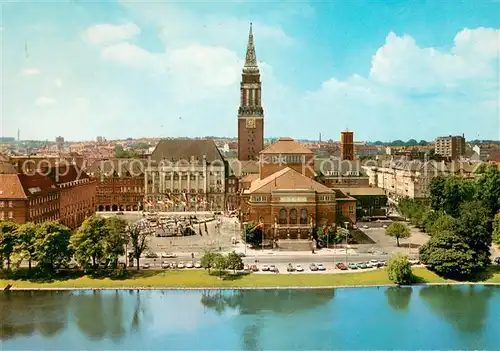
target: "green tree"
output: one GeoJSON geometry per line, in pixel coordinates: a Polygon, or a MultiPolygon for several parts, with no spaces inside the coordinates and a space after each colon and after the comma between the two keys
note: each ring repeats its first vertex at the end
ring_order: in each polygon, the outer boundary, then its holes
{"type": "Polygon", "coordinates": [[[488,214],[492,219],[500,210],[500,167],[495,164],[489,164],[484,168],[484,172],[482,172],[477,180],[477,185],[476,199],[482,202],[488,210],[488,214]]]}
{"type": "Polygon", "coordinates": [[[493,229],[492,239],[495,244],[500,245],[500,213],[497,213],[495,217],[494,216],[493,229]]]}
{"type": "Polygon", "coordinates": [[[484,268],[490,264],[490,248],[492,241],[492,235],[489,221],[488,210],[481,201],[468,201],[461,204],[459,210],[460,215],[456,222],[455,229],[455,233],[460,236],[465,243],[473,250],[476,263],[480,268],[484,268]]]}
{"type": "Polygon", "coordinates": [[[70,242],[71,230],[67,227],[55,221],[49,221],[43,223],[38,227],[36,232],[35,255],[39,265],[44,269],[53,270],[56,265],[61,265],[69,262],[72,256],[72,251],[70,248],[70,242]]]}
{"type": "Polygon", "coordinates": [[[406,285],[411,284],[414,280],[414,278],[411,265],[408,260],[407,256],[400,253],[394,253],[390,258],[388,262],[387,270],[389,279],[395,283],[399,285],[406,285]]]}
{"type": "Polygon", "coordinates": [[[459,279],[469,276],[476,270],[477,266],[474,257],[475,253],[468,244],[464,242],[460,236],[450,231],[446,231],[431,237],[429,241],[420,248],[420,259],[427,264],[428,268],[440,275],[448,278],[459,279]]]}
{"type": "Polygon", "coordinates": [[[259,247],[262,245],[263,237],[263,231],[261,227],[255,222],[248,222],[247,224],[246,222],[244,229],[243,237],[242,239],[253,247],[259,247]]]}
{"type": "Polygon", "coordinates": [[[32,260],[36,259],[35,252],[36,234],[38,226],[32,222],[28,222],[19,226],[16,232],[16,240],[14,248],[15,252],[28,259],[28,270],[31,271],[32,265],[32,260]]]}
{"type": "Polygon", "coordinates": [[[205,269],[207,269],[210,274],[210,269],[214,267],[214,257],[215,253],[211,252],[205,252],[200,261],[201,266],[205,269]]]}
{"type": "Polygon", "coordinates": [[[77,231],[71,238],[71,247],[74,251],[76,260],[83,266],[87,266],[91,264],[93,268],[96,268],[104,256],[104,243],[108,233],[108,228],[106,225],[106,221],[103,217],[95,216],[91,216],[84,221],[77,231]]]}
{"type": "Polygon", "coordinates": [[[3,263],[4,258],[7,262],[7,268],[10,269],[11,259],[12,253],[13,255],[16,238],[16,231],[18,226],[15,222],[11,221],[0,221],[0,259],[3,263]]]}
{"type": "Polygon", "coordinates": [[[226,258],[227,262],[227,267],[228,269],[232,269],[234,273],[238,270],[242,270],[244,268],[244,264],[242,259],[237,253],[233,251],[234,252],[229,253],[226,258]]]}
{"type": "Polygon", "coordinates": [[[137,267],[138,271],[140,267],[140,257],[143,252],[148,248],[150,234],[146,227],[138,223],[127,227],[127,240],[131,243],[132,249],[132,256],[136,259],[137,267]]]}
{"type": "Polygon", "coordinates": [[[433,222],[428,224],[426,227],[426,232],[430,235],[435,235],[440,233],[440,232],[453,230],[456,220],[451,216],[442,212],[432,212],[438,215],[437,216],[433,222]]]}
{"type": "Polygon", "coordinates": [[[402,238],[406,238],[410,237],[410,232],[407,226],[402,222],[396,222],[398,221],[391,223],[386,229],[385,234],[396,238],[398,247],[400,246],[399,239],[402,238]]]}
{"type": "Polygon", "coordinates": [[[329,227],[325,235],[326,227],[327,226],[323,226],[318,228],[318,239],[326,246],[340,244],[344,239],[345,241],[345,233],[343,236],[341,231],[337,230],[333,227],[329,227]]]}
{"type": "Polygon", "coordinates": [[[104,238],[103,249],[103,254],[105,259],[110,262],[111,266],[116,268],[118,263],[118,258],[125,253],[124,247],[127,243],[127,237],[126,233],[127,229],[127,223],[124,219],[114,216],[106,219],[106,237],[104,238]]]}
{"type": "Polygon", "coordinates": [[[216,271],[218,276],[221,276],[224,271],[228,268],[228,261],[225,256],[219,253],[214,253],[213,256],[213,267],[216,271]]]}
{"type": "Polygon", "coordinates": [[[466,201],[472,200],[475,194],[475,183],[470,180],[466,180],[455,177],[449,177],[445,178],[439,177],[432,180],[430,185],[431,203],[432,208],[437,211],[442,211],[454,217],[458,217],[460,204],[466,201]]]}

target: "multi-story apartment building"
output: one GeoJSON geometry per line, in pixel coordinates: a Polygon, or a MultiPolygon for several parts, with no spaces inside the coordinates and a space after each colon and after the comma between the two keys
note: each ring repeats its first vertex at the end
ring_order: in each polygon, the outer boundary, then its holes
{"type": "Polygon", "coordinates": [[[96,201],[96,206],[98,211],[137,211],[143,209],[144,191],[144,170],[148,160],[140,159],[109,159],[107,160],[95,161],[90,167],[88,171],[90,176],[97,180],[96,201]]]}
{"type": "Polygon", "coordinates": [[[465,136],[449,136],[445,136],[436,138],[435,143],[435,154],[448,158],[451,160],[456,160],[460,158],[465,155],[465,136]]]}
{"type": "Polygon", "coordinates": [[[227,165],[213,140],[199,140],[171,139],[160,141],[153,152],[145,169],[144,185],[147,208],[159,210],[224,210],[226,206],[225,197],[225,187],[230,185],[226,183],[227,165]]]}
{"type": "Polygon", "coordinates": [[[437,177],[456,176],[466,178],[473,178],[477,163],[461,162],[451,162],[447,163],[443,162],[427,161],[428,162],[400,160],[398,161],[385,162],[375,166],[364,166],[370,180],[370,184],[385,190],[390,202],[397,202],[400,198],[407,197],[413,198],[424,202],[428,201],[430,194],[430,184],[433,178],[437,177]]]}

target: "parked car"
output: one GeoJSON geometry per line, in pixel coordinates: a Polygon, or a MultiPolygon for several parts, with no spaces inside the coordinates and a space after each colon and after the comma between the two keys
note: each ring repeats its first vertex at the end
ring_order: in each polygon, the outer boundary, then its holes
{"type": "Polygon", "coordinates": [[[385,223],[383,226],[383,228],[387,228],[388,227],[385,223]]]}
{"type": "Polygon", "coordinates": [[[259,267],[258,269],[257,265],[252,265],[251,264],[250,269],[252,272],[256,272],[259,271],[259,267]]]}
{"type": "Polygon", "coordinates": [[[150,264],[148,263],[143,263],[142,266],[143,269],[147,269],[150,268],[150,264]]]}
{"type": "Polygon", "coordinates": [[[295,268],[296,271],[298,272],[302,272],[304,271],[303,267],[299,264],[297,264],[295,268]]]}
{"type": "Polygon", "coordinates": [[[161,256],[161,258],[175,258],[176,256],[175,254],[171,253],[162,253],[161,256]]]}
{"type": "Polygon", "coordinates": [[[165,269],[170,268],[170,266],[169,262],[164,261],[161,265],[161,267],[165,269]]]}
{"type": "Polygon", "coordinates": [[[347,270],[349,268],[343,263],[337,263],[336,266],[337,269],[343,270],[347,270]]]}
{"type": "Polygon", "coordinates": [[[363,225],[364,230],[365,229],[369,229],[370,228],[366,225],[363,225]]]}
{"type": "Polygon", "coordinates": [[[269,271],[274,272],[278,271],[277,270],[277,267],[273,264],[272,263],[269,267],[269,271]]]}
{"type": "Polygon", "coordinates": [[[194,266],[194,268],[202,268],[202,267],[200,262],[196,262],[194,266]]]}
{"type": "Polygon", "coordinates": [[[318,270],[321,271],[325,271],[326,269],[322,263],[319,263],[316,265],[318,270]]]}
{"type": "Polygon", "coordinates": [[[186,268],[185,267],[185,266],[184,262],[180,262],[177,264],[177,268],[180,269],[186,268]]]}
{"type": "Polygon", "coordinates": [[[358,265],[355,263],[349,263],[348,266],[349,269],[358,269],[358,265]]]}
{"type": "Polygon", "coordinates": [[[148,258],[158,258],[158,255],[157,254],[153,252],[150,252],[146,254],[145,257],[148,258]]]}
{"type": "Polygon", "coordinates": [[[494,260],[494,261],[496,264],[500,264],[500,257],[496,257],[494,260]]]}
{"type": "Polygon", "coordinates": [[[318,271],[318,266],[317,268],[316,264],[312,263],[309,265],[310,270],[313,271],[318,271]]]}
{"type": "Polygon", "coordinates": [[[264,271],[269,271],[269,266],[267,264],[263,264],[261,270],[264,271]]]}
{"type": "Polygon", "coordinates": [[[193,262],[189,262],[186,264],[186,268],[193,268],[194,266],[193,262]]]}
{"type": "Polygon", "coordinates": [[[369,263],[374,267],[378,266],[379,262],[378,260],[372,259],[369,263]]]}
{"type": "Polygon", "coordinates": [[[294,267],[290,262],[287,266],[287,270],[288,272],[292,272],[296,270],[295,269],[294,267]]]}
{"type": "Polygon", "coordinates": [[[361,262],[362,263],[357,263],[358,268],[362,269],[366,269],[367,267],[365,263],[361,262]]]}
{"type": "Polygon", "coordinates": [[[372,268],[373,266],[370,262],[366,262],[364,263],[366,267],[367,268],[372,268]]]}

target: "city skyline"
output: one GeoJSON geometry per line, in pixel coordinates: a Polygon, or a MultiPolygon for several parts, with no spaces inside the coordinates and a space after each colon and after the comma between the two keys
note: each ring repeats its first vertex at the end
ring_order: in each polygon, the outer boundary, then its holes
{"type": "Polygon", "coordinates": [[[475,1],[458,4],[429,2],[415,3],[400,1],[387,4],[369,2],[305,3],[163,3],[91,3],[37,4],[15,3],[3,4],[1,35],[3,73],[2,110],[0,127],[2,136],[15,136],[20,127],[23,139],[51,139],[58,134],[70,140],[91,140],[100,134],[110,139],[217,135],[236,136],[239,88],[248,34],[249,23],[253,21],[257,59],[262,75],[262,102],[265,113],[265,138],[289,135],[298,139],[316,139],[321,131],[324,140],[337,139],[341,131],[347,128],[354,131],[356,140],[433,139],[437,136],[464,133],[467,139],[500,139],[498,97],[499,83],[500,21],[493,16],[500,8],[500,3],[475,1]]]}

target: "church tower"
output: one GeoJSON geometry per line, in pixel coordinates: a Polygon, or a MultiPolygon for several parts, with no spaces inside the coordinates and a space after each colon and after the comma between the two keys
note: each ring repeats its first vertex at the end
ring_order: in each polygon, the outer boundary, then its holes
{"type": "Polygon", "coordinates": [[[252,25],[250,22],[250,27],[245,62],[242,73],[242,78],[240,88],[241,92],[240,99],[240,106],[238,110],[238,158],[240,161],[253,160],[258,160],[260,151],[264,149],[264,113],[261,102],[261,88],[260,73],[257,63],[252,30],[252,25]]]}

